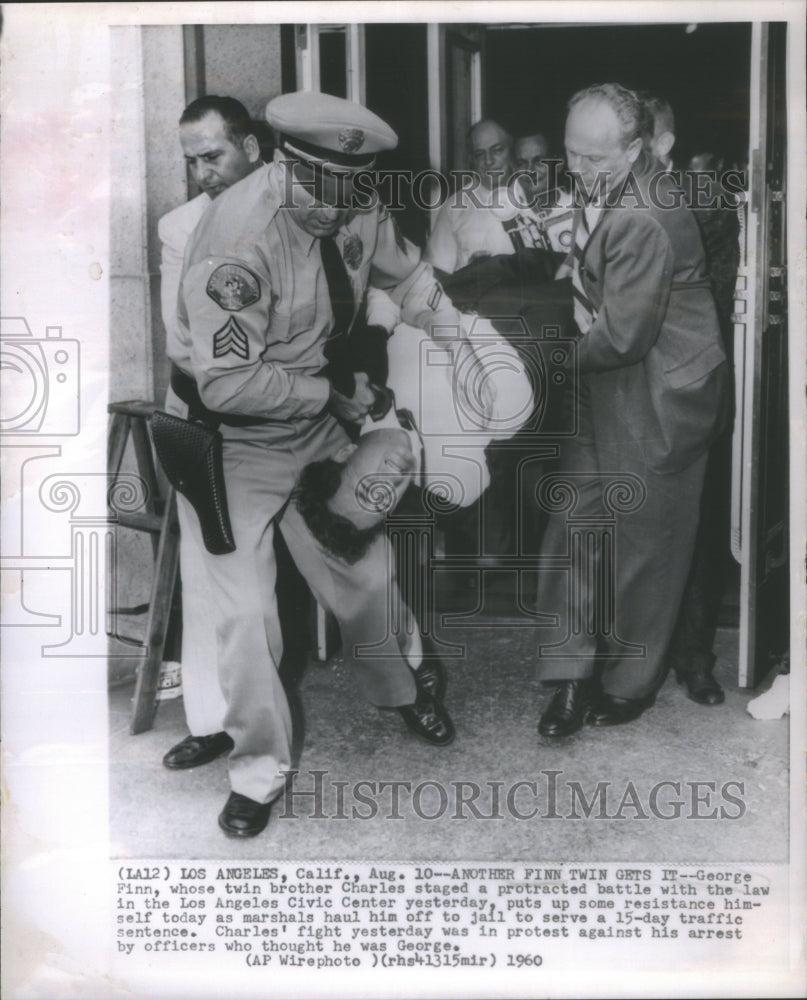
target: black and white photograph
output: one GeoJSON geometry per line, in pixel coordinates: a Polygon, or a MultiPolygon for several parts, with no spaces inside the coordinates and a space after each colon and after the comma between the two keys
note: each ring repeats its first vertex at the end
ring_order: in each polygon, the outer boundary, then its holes
{"type": "Polygon", "coordinates": [[[798,2],[565,4],[4,4],[0,85],[2,438],[4,996],[22,998],[614,996],[765,996],[804,995],[804,955],[805,7],[798,2]]]}

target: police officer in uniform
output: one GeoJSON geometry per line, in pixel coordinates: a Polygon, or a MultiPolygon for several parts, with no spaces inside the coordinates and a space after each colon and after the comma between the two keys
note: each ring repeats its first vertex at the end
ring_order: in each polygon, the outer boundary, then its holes
{"type": "MultiPolygon", "coordinates": [[[[211,203],[218,195],[262,165],[259,144],[246,108],[234,98],[207,95],[193,101],[185,108],[179,121],[180,142],[185,161],[202,193],[159,218],[158,229],[161,245],[161,308],[169,355],[177,336],[177,302],[185,249],[196,226],[211,203]]],[[[233,743],[222,727],[225,706],[218,679],[216,663],[216,644],[213,613],[200,552],[192,537],[186,521],[196,517],[190,504],[179,494],[178,511],[180,527],[180,573],[182,581],[182,689],[184,709],[190,733],[163,756],[163,765],[175,771],[205,764],[228,752],[233,743]]]]}
{"type": "MultiPolygon", "coordinates": [[[[451,742],[455,730],[441,700],[446,681],[439,663],[421,657],[408,629],[395,636],[389,628],[391,602],[399,599],[388,542],[382,534],[354,566],[338,561],[319,546],[288,499],[301,470],[312,461],[332,455],[350,440],[344,425],[360,422],[375,398],[363,373],[337,388],[328,377],[328,355],[350,329],[368,284],[387,290],[407,322],[459,347],[460,317],[415,248],[402,237],[392,217],[379,205],[356,210],[351,199],[357,174],[372,169],[376,153],[397,146],[396,134],[367,108],[329,95],[301,92],[275,98],[267,105],[267,119],[280,135],[273,163],[252,173],[216,198],[193,234],[186,253],[178,307],[180,338],[174,354],[171,412],[181,417],[199,403],[220,418],[225,479],[235,552],[204,556],[215,604],[219,673],[226,704],[224,727],[235,744],[229,758],[231,792],[218,823],[229,836],[252,837],[264,829],[291,762],[291,718],[277,669],[282,650],[275,595],[274,527],[280,528],[293,558],[319,602],[332,611],[339,623],[344,651],[369,699],[380,708],[397,708],[411,731],[437,746],[451,742]]],[[[192,521],[197,546],[203,546],[198,523],[192,521]]]]}

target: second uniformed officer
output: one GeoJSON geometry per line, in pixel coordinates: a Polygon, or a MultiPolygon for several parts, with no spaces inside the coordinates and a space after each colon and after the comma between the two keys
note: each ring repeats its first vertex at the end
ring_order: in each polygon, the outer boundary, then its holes
{"type": "MultiPolygon", "coordinates": [[[[404,320],[431,333],[459,328],[459,316],[415,248],[404,239],[383,206],[356,211],[347,207],[356,173],[372,168],[376,152],[396,147],[397,137],[387,124],[364,107],[328,95],[300,92],[275,98],[267,107],[267,119],[281,137],[273,163],[250,174],[216,199],[193,234],[186,253],[179,305],[180,345],[174,354],[175,415],[185,416],[187,404],[204,407],[221,419],[224,473],[235,551],[222,555],[203,554],[216,607],[219,674],[226,705],[225,728],[234,743],[228,764],[232,791],[218,821],[227,835],[248,837],[263,831],[290,764],[291,718],[277,669],[282,650],[275,595],[274,525],[282,531],[292,555],[319,602],[332,611],[339,622],[344,651],[371,702],[381,707],[397,707],[411,731],[439,746],[452,740],[454,728],[441,702],[445,682],[438,664],[420,657],[417,629],[394,635],[388,625],[391,600],[398,600],[391,555],[383,531],[353,566],[334,558],[318,545],[288,500],[301,470],[312,461],[331,456],[349,441],[342,422],[360,421],[375,399],[365,377],[357,373],[354,385],[334,387],[325,370],[332,347],[349,330],[368,283],[387,290],[401,308],[404,320]]],[[[198,523],[194,523],[197,544],[202,547],[198,523]]]]}

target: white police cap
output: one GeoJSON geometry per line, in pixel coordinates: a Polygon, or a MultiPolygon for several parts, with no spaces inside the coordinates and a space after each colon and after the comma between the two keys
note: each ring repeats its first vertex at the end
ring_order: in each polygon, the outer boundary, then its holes
{"type": "Polygon", "coordinates": [[[331,95],[309,91],[300,91],[275,97],[266,105],[266,121],[279,132],[281,148],[292,157],[301,160],[314,168],[336,174],[348,175],[373,166],[376,153],[396,148],[398,141],[396,133],[378,116],[362,105],[331,95]]]}

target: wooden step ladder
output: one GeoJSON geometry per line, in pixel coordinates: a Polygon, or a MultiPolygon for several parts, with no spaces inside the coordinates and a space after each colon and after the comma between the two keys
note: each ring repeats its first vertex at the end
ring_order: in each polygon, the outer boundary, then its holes
{"type": "Polygon", "coordinates": [[[133,445],[137,471],[147,493],[143,511],[110,511],[116,523],[122,527],[148,532],[152,538],[153,568],[145,635],[138,664],[130,730],[133,735],[149,730],[153,726],[160,672],[168,637],[178,578],[179,550],[179,532],[175,491],[169,484],[161,485],[147,423],[159,405],[152,402],[136,400],[109,404],[108,411],[111,417],[108,441],[108,471],[115,480],[119,475],[130,437],[133,445]]]}

